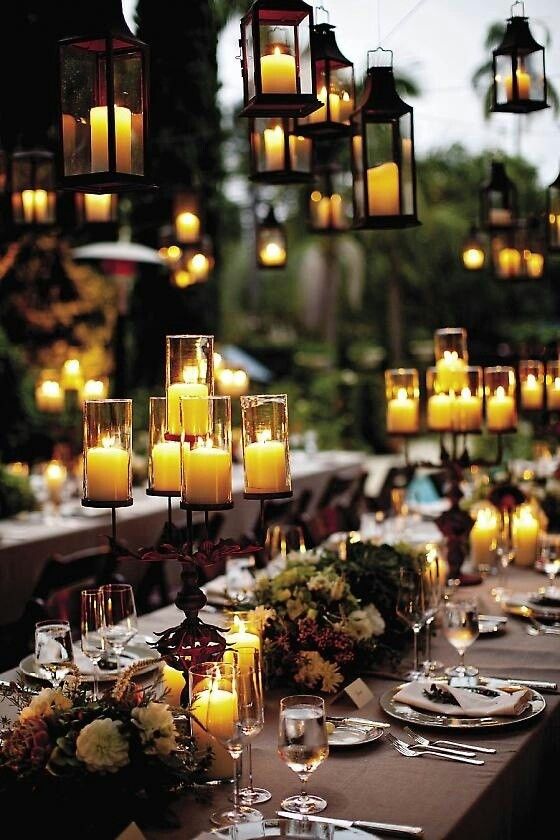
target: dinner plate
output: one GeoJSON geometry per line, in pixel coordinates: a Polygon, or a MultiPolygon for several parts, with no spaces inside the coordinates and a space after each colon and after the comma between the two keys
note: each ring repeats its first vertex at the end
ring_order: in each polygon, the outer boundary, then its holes
{"type": "Polygon", "coordinates": [[[335,726],[334,731],[328,733],[328,739],[329,747],[336,748],[350,748],[362,746],[376,741],[382,736],[383,730],[376,725],[374,721],[366,718],[350,717],[339,720],[334,720],[327,716],[327,723],[331,723],[335,726]]]}
{"type": "Polygon", "coordinates": [[[278,819],[266,819],[261,822],[241,823],[225,828],[213,829],[211,833],[224,840],[260,840],[267,837],[280,837],[297,840],[304,838],[320,838],[320,840],[372,840],[372,834],[355,827],[346,828],[328,823],[312,821],[292,820],[284,818],[278,819]]]}
{"type": "Polygon", "coordinates": [[[526,617],[531,616],[544,619],[560,620],[560,603],[556,606],[552,606],[551,603],[542,604],[542,593],[536,592],[531,592],[527,593],[519,593],[506,597],[502,602],[502,606],[508,613],[522,617],[526,617]]]}
{"type": "Polygon", "coordinates": [[[455,729],[481,729],[502,727],[522,724],[541,714],[547,705],[543,695],[531,689],[531,698],[527,707],[524,712],[515,717],[491,716],[483,718],[461,717],[430,712],[425,710],[415,709],[408,705],[395,700],[395,694],[406,684],[401,684],[390,689],[381,696],[380,703],[383,710],[392,717],[404,722],[432,728],[455,729]]]}
{"type": "Polygon", "coordinates": [[[505,622],[497,622],[490,619],[483,619],[479,618],[479,636],[485,637],[490,636],[497,635],[504,632],[507,626],[505,622]]]}
{"type": "MultiPolygon", "coordinates": [[[[153,648],[145,644],[137,644],[131,643],[125,649],[121,658],[121,670],[113,669],[109,670],[99,669],[98,674],[99,681],[113,680],[120,672],[136,662],[143,659],[155,660],[148,663],[136,673],[140,674],[148,673],[160,666],[160,654],[153,648]]],[[[36,663],[34,654],[30,654],[20,661],[19,670],[26,676],[38,680],[50,681],[48,673],[36,663]]],[[[91,661],[85,657],[81,650],[75,646],[74,651],[75,663],[79,670],[83,681],[93,681],[93,669],[91,661]]]]}

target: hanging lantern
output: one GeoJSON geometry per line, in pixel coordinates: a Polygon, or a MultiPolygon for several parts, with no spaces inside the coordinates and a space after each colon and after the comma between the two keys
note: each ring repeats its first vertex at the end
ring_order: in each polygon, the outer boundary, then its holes
{"type": "Polygon", "coordinates": [[[312,140],[298,134],[293,119],[273,117],[251,119],[249,123],[250,157],[250,180],[261,183],[284,184],[307,182],[312,179],[312,140]]]}
{"type": "Polygon", "coordinates": [[[55,222],[56,212],[56,204],[54,158],[52,153],[44,150],[16,151],[12,156],[11,179],[11,192],[13,219],[16,224],[51,224],[55,222]]]}
{"type": "Polygon", "coordinates": [[[308,222],[309,230],[314,233],[342,233],[349,229],[351,214],[351,203],[348,198],[348,193],[344,179],[344,173],[333,165],[318,170],[316,175],[317,181],[315,188],[310,192],[308,208],[308,222]]]}
{"type": "Polygon", "coordinates": [[[201,242],[202,232],[202,217],[199,198],[196,193],[188,191],[181,191],[175,194],[173,204],[173,221],[175,228],[175,237],[177,242],[181,244],[196,245],[201,242]]]}
{"type": "Polygon", "coordinates": [[[462,253],[461,253],[463,265],[468,271],[477,271],[483,269],[486,257],[485,244],[476,225],[472,225],[468,236],[462,246],[462,253]]]}
{"type": "Polygon", "coordinates": [[[244,95],[244,106],[241,116],[305,116],[321,106],[316,96],[311,37],[312,17],[312,7],[301,0],[256,0],[241,22],[241,54],[244,95]]]}
{"type": "Polygon", "coordinates": [[[287,260],[287,239],[284,226],[279,223],[276,218],[272,205],[265,219],[257,225],[256,236],[256,247],[257,265],[259,268],[274,269],[280,269],[285,267],[287,260]]]}
{"type": "Polygon", "coordinates": [[[560,252],[560,172],[556,179],[547,189],[546,200],[547,207],[546,212],[546,231],[547,247],[548,251],[558,253],[560,252]]]}
{"type": "Polygon", "coordinates": [[[539,218],[535,217],[531,217],[527,220],[526,231],[526,240],[525,247],[523,251],[523,257],[525,269],[525,273],[528,279],[540,279],[544,275],[546,264],[545,260],[546,248],[545,238],[539,218]]]}
{"type": "Polygon", "coordinates": [[[92,193],[76,193],[75,198],[77,215],[81,224],[109,223],[117,221],[118,195],[109,193],[104,194],[92,193]]]}
{"type": "Polygon", "coordinates": [[[60,105],[59,127],[60,186],[85,192],[105,193],[145,188],[148,184],[146,153],[148,121],[148,47],[132,35],[124,19],[120,0],[97,0],[96,14],[101,22],[98,29],[78,37],[66,38],[59,41],[60,105]]]}
{"type": "Polygon", "coordinates": [[[374,65],[368,67],[366,83],[362,101],[353,116],[352,157],[354,208],[354,227],[360,229],[382,229],[401,228],[418,225],[416,202],[416,182],[413,128],[413,109],[402,100],[396,90],[392,64],[392,52],[379,48],[368,54],[368,65],[370,55],[374,55],[374,65]]]}
{"type": "Polygon", "coordinates": [[[305,117],[298,120],[298,132],[311,137],[324,136],[343,136],[351,133],[350,116],[355,106],[355,89],[353,64],[341,52],[337,44],[333,27],[328,22],[315,25],[313,29],[313,63],[317,95],[322,107],[305,117]]]}
{"type": "Polygon", "coordinates": [[[545,246],[538,219],[532,218],[528,220],[521,220],[516,228],[508,231],[503,231],[492,236],[491,243],[491,250],[494,273],[498,279],[509,280],[533,280],[542,278],[545,267],[545,246]]]}
{"type": "Polygon", "coordinates": [[[497,112],[526,113],[547,108],[547,84],[545,70],[545,48],[536,42],[529,28],[528,18],[524,16],[524,2],[515,2],[511,8],[511,13],[502,42],[493,52],[493,98],[492,111],[497,112]]]}
{"type": "Polygon", "coordinates": [[[493,230],[506,229],[515,226],[518,215],[517,189],[506,173],[504,164],[499,161],[492,161],[490,179],[480,188],[480,213],[481,225],[484,229],[493,230]]]}

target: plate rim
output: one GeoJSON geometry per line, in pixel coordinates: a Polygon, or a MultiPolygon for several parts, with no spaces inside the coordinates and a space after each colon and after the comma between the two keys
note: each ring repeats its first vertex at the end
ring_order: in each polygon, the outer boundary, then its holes
{"type": "MultiPolygon", "coordinates": [[[[29,660],[35,664],[35,660],[34,653],[29,653],[27,656],[23,657],[16,667],[16,669],[29,678],[43,682],[48,682],[47,678],[40,675],[29,667],[23,665],[29,660]]],[[[142,674],[148,673],[158,667],[163,663],[163,659],[157,650],[153,649],[153,658],[157,660],[152,663],[147,664],[137,673],[142,674]]],[[[98,682],[106,682],[115,680],[118,674],[122,673],[126,669],[122,668],[119,672],[113,671],[108,672],[99,671],[98,678],[98,682]]],[[[83,682],[93,682],[93,673],[85,673],[80,671],[80,677],[83,682]]],[[[129,649],[152,650],[140,643],[136,644],[132,643],[126,647],[129,649]]],[[[149,657],[139,657],[139,659],[149,657]]],[[[129,663],[134,665],[134,662],[129,663]]]]}
{"type": "MultiPolygon", "coordinates": [[[[366,737],[362,740],[351,743],[332,743],[330,740],[330,734],[328,739],[329,749],[353,749],[362,747],[371,743],[373,743],[381,738],[384,730],[382,728],[375,726],[376,722],[367,718],[361,718],[359,719],[371,724],[373,729],[375,727],[375,732],[366,737]]],[[[331,717],[331,720],[327,714],[326,721],[329,722],[334,722],[331,717]]],[[[338,728],[335,724],[335,731],[338,728]]],[[[351,729],[351,726],[346,727],[351,729]]]]}
{"type": "MultiPolygon", "coordinates": [[[[398,713],[391,707],[390,703],[397,691],[409,683],[404,682],[392,687],[383,693],[379,699],[382,710],[391,717],[402,722],[425,728],[446,729],[483,730],[511,726],[522,725],[543,713],[546,708],[546,700],[538,691],[531,689],[532,693],[531,702],[539,702],[541,707],[525,716],[509,717],[495,717],[488,721],[483,722],[476,718],[453,718],[457,721],[467,721],[463,723],[447,723],[440,721],[421,721],[413,720],[398,713]]],[[[418,710],[421,714],[423,710],[418,710]]]]}
{"type": "MultiPolygon", "coordinates": [[[[282,834],[272,835],[266,835],[266,827],[268,824],[272,828],[276,826],[281,827],[291,822],[302,823],[299,819],[290,820],[284,817],[267,818],[260,822],[241,824],[246,826],[249,831],[252,825],[256,832],[261,826],[265,826],[264,834],[260,831],[252,837],[243,838],[243,840],[261,840],[267,836],[278,837],[286,837],[282,834]]],[[[314,819],[313,824],[327,826],[332,831],[333,835],[345,833],[349,833],[354,835],[358,838],[371,839],[373,835],[369,832],[356,826],[344,827],[332,824],[328,822],[328,816],[323,823],[323,820],[314,819]]],[[[231,840],[235,836],[231,830],[236,826],[224,826],[210,829],[210,832],[217,837],[231,840]]],[[[300,840],[314,836],[302,833],[297,835],[291,835],[300,840]]]]}
{"type": "Polygon", "coordinates": [[[507,598],[502,601],[502,608],[510,614],[519,617],[527,617],[523,611],[529,609],[533,613],[535,617],[550,618],[548,619],[560,618],[560,605],[557,607],[541,607],[537,604],[532,603],[529,599],[531,596],[540,594],[537,592],[525,592],[521,593],[516,593],[512,596],[519,599],[523,598],[523,603],[520,599],[516,604],[507,598]]]}

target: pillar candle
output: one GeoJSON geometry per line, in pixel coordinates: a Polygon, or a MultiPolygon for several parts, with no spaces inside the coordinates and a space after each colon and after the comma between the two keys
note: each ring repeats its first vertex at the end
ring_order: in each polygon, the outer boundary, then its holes
{"type": "MultiPolygon", "coordinates": [[[[516,71],[517,84],[518,90],[518,99],[530,99],[531,77],[529,73],[518,68],[516,71]]],[[[513,100],[513,79],[511,75],[505,77],[504,84],[506,94],[506,98],[508,102],[513,100]]]]}
{"type": "Polygon", "coordinates": [[[235,616],[233,625],[231,629],[226,635],[227,648],[237,652],[237,663],[239,671],[242,676],[247,673],[249,669],[253,667],[254,663],[253,650],[260,654],[261,648],[261,641],[258,634],[247,630],[244,621],[235,616]]]}
{"type": "Polygon", "coordinates": [[[181,434],[181,416],[180,411],[181,405],[180,401],[182,397],[199,397],[200,399],[191,401],[189,405],[183,404],[183,418],[185,435],[190,436],[205,435],[208,430],[208,399],[201,399],[209,396],[207,384],[203,383],[185,381],[171,384],[167,390],[168,428],[170,434],[177,435],[181,434]]]}
{"type": "Polygon", "coordinates": [[[72,358],[65,360],[62,371],[62,385],[67,390],[81,390],[83,385],[83,380],[80,363],[79,359],[72,358]]]}
{"type": "Polygon", "coordinates": [[[36,388],[36,403],[37,407],[40,411],[52,413],[61,412],[64,407],[64,394],[59,383],[53,380],[45,380],[36,388]]]}
{"type": "MultiPolygon", "coordinates": [[[[90,109],[91,150],[91,172],[106,172],[109,167],[109,159],[108,144],[109,140],[108,111],[107,106],[96,106],[90,109]]],[[[116,171],[126,173],[132,173],[132,115],[129,108],[114,105],[115,123],[115,145],[116,171]]]]}
{"type": "Polygon", "coordinates": [[[307,171],[310,167],[310,158],[312,145],[312,141],[308,138],[297,135],[290,135],[288,139],[289,145],[291,165],[293,170],[302,171],[307,171]]]}
{"type": "Polygon", "coordinates": [[[185,685],[185,679],[182,673],[176,669],[164,664],[162,674],[163,689],[167,692],[164,701],[173,706],[181,706],[181,693],[185,685]]]}
{"type": "Polygon", "coordinates": [[[368,183],[368,193],[369,215],[396,215],[400,213],[399,192],[399,172],[397,164],[393,162],[387,162],[368,169],[367,175],[368,183]]]}
{"type": "Polygon", "coordinates": [[[218,687],[219,680],[212,680],[212,687],[197,692],[192,699],[191,710],[193,716],[192,723],[192,730],[199,752],[205,752],[209,747],[213,753],[213,758],[209,771],[210,777],[214,779],[230,779],[233,775],[233,759],[220,741],[229,738],[233,734],[234,712],[235,697],[232,692],[218,687]],[[206,728],[200,726],[197,720],[206,728]]]}
{"type": "Polygon", "coordinates": [[[523,408],[531,410],[541,409],[543,407],[544,395],[544,388],[543,383],[538,380],[534,374],[529,373],[524,381],[521,382],[521,404],[523,408]]]}
{"type": "Polygon", "coordinates": [[[265,169],[268,171],[284,170],[285,166],[284,152],[285,146],[285,137],[283,128],[281,124],[277,124],[273,127],[264,129],[263,135],[264,139],[265,169]]]}
{"type": "Polygon", "coordinates": [[[27,223],[44,223],[48,221],[48,194],[46,190],[42,189],[28,189],[21,192],[24,221],[27,223]]]}
{"type": "Polygon", "coordinates": [[[258,433],[258,440],[245,446],[244,453],[246,492],[265,493],[284,492],[288,490],[288,483],[286,465],[286,450],[284,442],[271,439],[270,431],[258,433]]]}
{"type": "Polygon", "coordinates": [[[544,254],[536,252],[532,252],[525,258],[527,274],[531,278],[538,278],[542,276],[544,268],[544,254]]]}
{"type": "Polygon", "coordinates": [[[452,425],[452,408],[453,398],[447,394],[442,393],[433,395],[428,399],[427,410],[427,424],[429,429],[436,431],[444,431],[450,429],[452,425]]]}
{"type": "Polygon", "coordinates": [[[490,567],[492,565],[497,541],[499,535],[500,525],[498,511],[490,508],[483,508],[478,511],[475,522],[469,536],[470,542],[470,554],[473,567],[476,569],[480,566],[490,567]]]}
{"type": "Polygon", "coordinates": [[[294,56],[284,52],[277,45],[270,54],[261,56],[261,71],[262,93],[271,94],[296,93],[296,62],[294,56]]]}
{"type": "Polygon", "coordinates": [[[523,505],[514,513],[512,530],[514,553],[514,561],[516,565],[523,566],[533,566],[536,560],[539,532],[539,523],[529,506],[523,505]]]}
{"type": "Polygon", "coordinates": [[[282,265],[286,262],[286,250],[275,242],[270,242],[260,249],[259,254],[260,262],[265,266],[272,267],[282,265]]]}
{"type": "Polygon", "coordinates": [[[105,441],[102,446],[89,448],[86,453],[87,487],[88,499],[92,501],[126,501],[129,497],[129,452],[105,441]]]}
{"type": "Polygon", "coordinates": [[[187,499],[190,504],[205,505],[218,505],[227,503],[231,500],[232,482],[232,472],[231,455],[227,450],[212,446],[210,441],[210,445],[196,446],[191,450],[185,449],[184,456],[185,481],[187,493],[187,499]]]}
{"type": "Polygon", "coordinates": [[[458,356],[457,351],[453,351],[445,350],[441,358],[436,361],[436,380],[439,390],[445,392],[453,391],[456,393],[461,393],[462,389],[468,386],[466,371],[467,364],[465,359],[458,356]]]}
{"type": "Polygon", "coordinates": [[[418,400],[408,397],[406,389],[403,388],[398,390],[397,397],[393,399],[389,400],[387,407],[387,431],[391,433],[413,433],[418,431],[419,421],[419,409],[418,400]]]}
{"type": "Polygon", "coordinates": [[[340,122],[348,122],[350,115],[354,109],[354,100],[347,91],[343,91],[340,101],[340,122]]]}
{"type": "Polygon", "coordinates": [[[547,384],[547,400],[548,408],[552,410],[560,410],[560,377],[556,377],[547,384]]]}
{"type": "Polygon", "coordinates": [[[86,193],[84,196],[85,217],[87,222],[105,222],[110,221],[111,217],[112,194],[100,194],[86,193]]]}
{"type": "Polygon", "coordinates": [[[452,425],[454,430],[463,432],[479,430],[482,425],[482,400],[479,396],[472,395],[469,388],[463,388],[460,393],[452,402],[452,425]]]}
{"type": "Polygon", "coordinates": [[[515,428],[516,424],[516,419],[515,402],[513,396],[507,395],[504,390],[503,386],[497,386],[495,394],[488,397],[486,408],[488,430],[496,432],[515,428]]]}
{"type": "Polygon", "coordinates": [[[82,391],[82,401],[89,400],[96,400],[105,399],[107,396],[107,390],[106,383],[102,380],[89,379],[85,382],[82,391]]]}
{"type": "Polygon", "coordinates": [[[181,488],[181,474],[180,451],[181,444],[177,441],[163,441],[154,445],[151,450],[152,468],[152,489],[159,492],[178,492],[181,488]]]}
{"type": "Polygon", "coordinates": [[[178,214],[175,221],[177,237],[179,241],[184,243],[195,242],[200,238],[200,218],[194,213],[189,211],[185,211],[178,214]]]}
{"type": "Polygon", "coordinates": [[[521,255],[520,251],[514,248],[502,248],[498,254],[498,258],[499,272],[501,276],[510,277],[514,277],[519,275],[521,267],[521,255]]]}

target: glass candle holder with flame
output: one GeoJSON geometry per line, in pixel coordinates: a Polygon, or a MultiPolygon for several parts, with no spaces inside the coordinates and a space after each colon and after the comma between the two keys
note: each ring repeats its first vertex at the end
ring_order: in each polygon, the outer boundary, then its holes
{"type": "Polygon", "coordinates": [[[82,505],[92,507],[109,507],[113,508],[132,505],[132,471],[131,467],[132,445],[132,400],[128,399],[119,400],[109,399],[96,401],[86,401],[84,405],[84,439],[83,446],[84,464],[82,505]]]}

